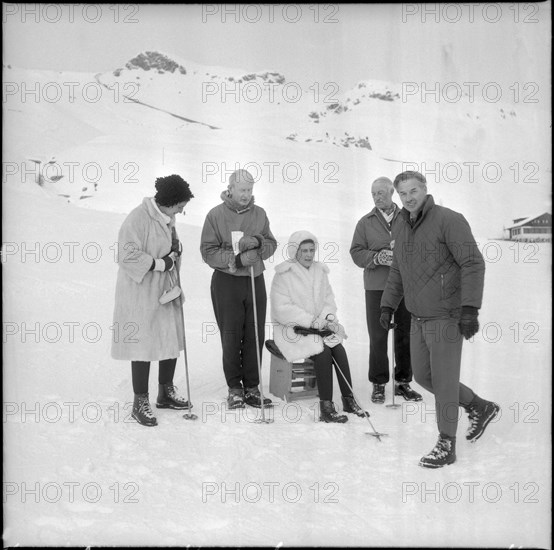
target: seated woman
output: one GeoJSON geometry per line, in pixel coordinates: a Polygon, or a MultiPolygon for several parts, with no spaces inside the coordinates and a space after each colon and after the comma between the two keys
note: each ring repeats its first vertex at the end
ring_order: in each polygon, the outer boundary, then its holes
{"type": "Polygon", "coordinates": [[[272,319],[274,328],[274,340],[284,357],[291,362],[309,357],[313,360],[319,393],[321,414],[320,421],[345,423],[348,419],[346,415],[339,415],[336,411],[332,400],[333,388],[333,365],[343,373],[336,372],[341,392],[344,412],[353,413],[363,417],[367,414],[357,404],[348,385],[352,386],[347,354],[341,342],[347,337],[336,316],[336,303],[328,278],[329,269],[325,264],[314,260],[318,244],[317,238],[307,231],[298,231],[291,235],[287,248],[288,260],[276,266],[270,294],[272,319]]]}

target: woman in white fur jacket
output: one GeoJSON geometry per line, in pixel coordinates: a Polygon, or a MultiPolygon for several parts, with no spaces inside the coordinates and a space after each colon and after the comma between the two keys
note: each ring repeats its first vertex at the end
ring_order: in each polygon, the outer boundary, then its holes
{"type": "Polygon", "coordinates": [[[271,313],[274,329],[274,341],[286,359],[290,362],[310,357],[314,362],[320,400],[321,421],[342,423],[348,420],[346,416],[337,414],[332,400],[333,388],[333,366],[335,361],[347,380],[347,384],[340,372],[336,373],[341,392],[344,411],[362,416],[367,414],[357,404],[348,385],[351,381],[350,371],[346,351],[342,344],[346,335],[336,316],[337,309],[333,292],[328,279],[329,268],[323,263],[313,260],[318,246],[317,238],[311,233],[303,230],[292,233],[287,246],[288,260],[276,266],[270,294],[271,313]],[[318,334],[300,334],[293,330],[295,326],[319,330],[329,330],[333,333],[323,337],[318,334]]]}

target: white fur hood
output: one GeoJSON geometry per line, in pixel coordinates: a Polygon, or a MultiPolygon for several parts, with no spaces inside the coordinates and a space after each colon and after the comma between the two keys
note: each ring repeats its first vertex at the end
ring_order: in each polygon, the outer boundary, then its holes
{"type": "MultiPolygon", "coordinates": [[[[315,243],[316,254],[318,249],[319,244],[316,236],[307,230],[301,230],[293,233],[290,237],[285,250],[287,260],[279,264],[275,268],[275,272],[281,274],[299,265],[296,256],[300,243],[307,240],[311,240],[315,243]]],[[[314,261],[312,267],[317,270],[323,270],[324,273],[329,273],[329,268],[324,264],[320,262],[314,261]]]]}

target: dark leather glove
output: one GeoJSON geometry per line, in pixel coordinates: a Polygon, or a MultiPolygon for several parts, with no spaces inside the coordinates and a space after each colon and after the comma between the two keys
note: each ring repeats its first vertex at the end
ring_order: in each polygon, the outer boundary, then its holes
{"type": "Polygon", "coordinates": [[[182,246],[180,241],[176,238],[172,240],[171,252],[173,252],[175,256],[180,256],[182,253],[182,246]]]}
{"type": "Polygon", "coordinates": [[[240,252],[242,252],[258,248],[261,246],[261,238],[258,236],[244,236],[239,240],[238,247],[240,252]]]}
{"type": "Polygon", "coordinates": [[[170,252],[170,253],[162,258],[165,264],[165,267],[164,271],[169,271],[173,268],[175,263],[174,260],[174,254],[170,252]]]}
{"type": "Polygon", "coordinates": [[[461,333],[465,339],[469,339],[477,333],[479,329],[478,316],[478,308],[470,306],[462,306],[462,311],[461,316],[459,322],[459,328],[461,333]]]}
{"type": "Polygon", "coordinates": [[[392,322],[392,318],[394,313],[393,309],[389,307],[382,307],[381,310],[380,323],[383,328],[388,331],[390,329],[396,327],[395,323],[392,322]]]}
{"type": "Polygon", "coordinates": [[[171,252],[174,252],[174,256],[176,257],[181,255],[182,251],[182,247],[181,243],[178,238],[177,235],[175,227],[172,227],[171,230],[172,244],[171,248],[171,252]]]}
{"type": "Polygon", "coordinates": [[[164,258],[153,259],[152,264],[149,271],[155,271],[164,272],[169,271],[173,269],[175,264],[174,257],[174,253],[170,251],[170,253],[163,257],[164,258]]]}

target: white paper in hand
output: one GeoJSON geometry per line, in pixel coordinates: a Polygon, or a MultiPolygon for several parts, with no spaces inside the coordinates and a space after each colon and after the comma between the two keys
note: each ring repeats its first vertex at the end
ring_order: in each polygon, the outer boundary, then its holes
{"type": "Polygon", "coordinates": [[[235,255],[239,254],[239,242],[242,237],[243,237],[244,233],[241,231],[232,231],[231,233],[232,241],[232,245],[233,251],[235,255]]]}

